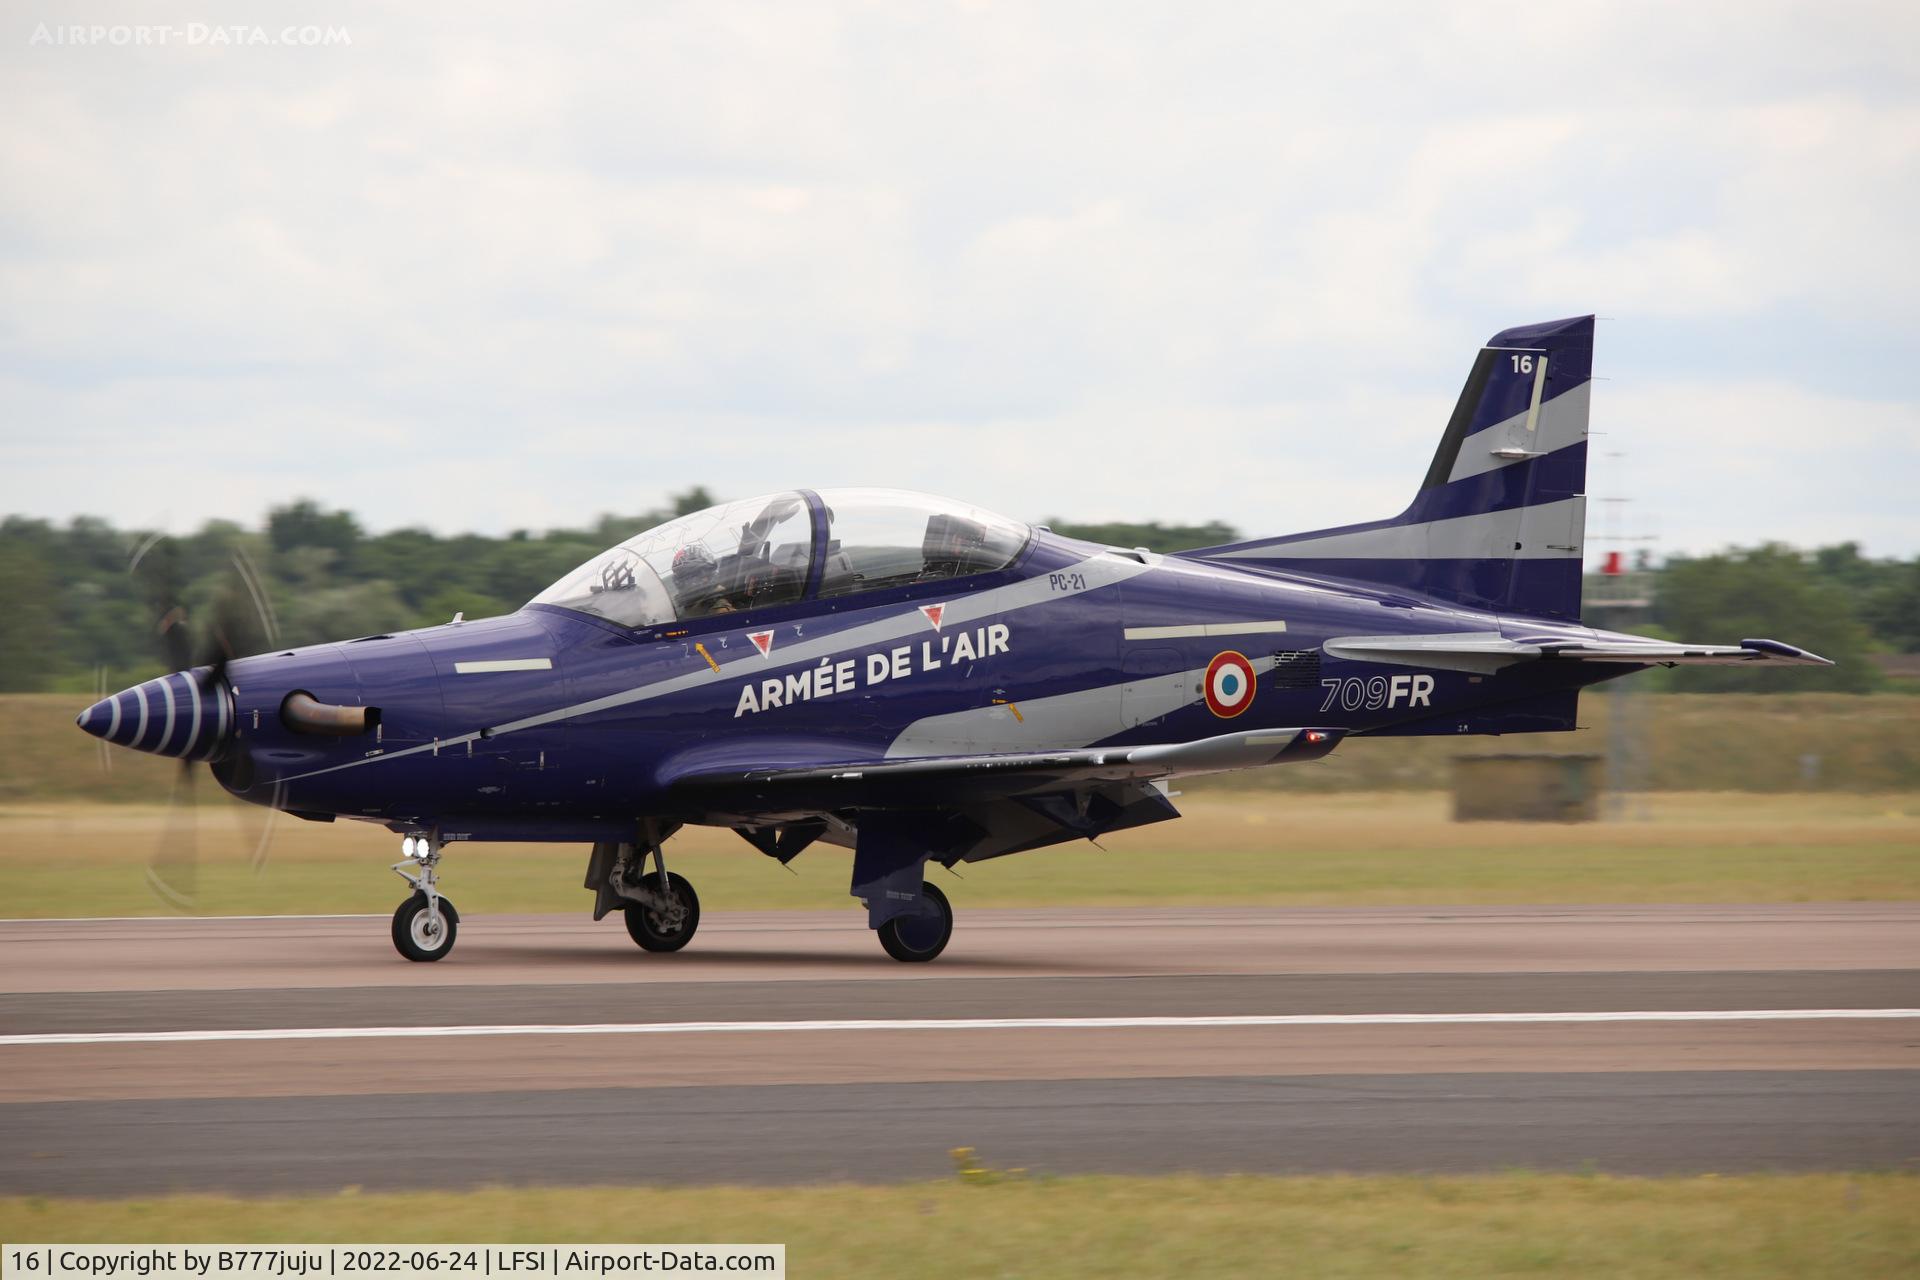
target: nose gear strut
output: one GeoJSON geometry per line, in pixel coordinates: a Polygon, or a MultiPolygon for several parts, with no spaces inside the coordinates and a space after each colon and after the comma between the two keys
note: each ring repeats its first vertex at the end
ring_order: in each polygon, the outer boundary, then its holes
{"type": "Polygon", "coordinates": [[[457,935],[459,916],[452,902],[439,894],[437,868],[442,856],[442,844],[436,833],[408,835],[403,841],[404,859],[391,868],[415,887],[415,892],[397,908],[392,921],[392,940],[401,955],[412,961],[427,962],[439,960],[451,951],[457,935]]]}

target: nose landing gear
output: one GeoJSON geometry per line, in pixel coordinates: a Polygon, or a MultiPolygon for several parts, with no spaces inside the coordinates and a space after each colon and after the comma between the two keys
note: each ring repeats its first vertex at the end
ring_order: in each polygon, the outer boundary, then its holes
{"type": "Polygon", "coordinates": [[[407,836],[403,842],[404,859],[392,868],[415,887],[415,892],[396,909],[392,922],[392,940],[399,953],[409,960],[419,962],[437,961],[450,953],[456,940],[459,917],[451,901],[439,895],[437,881],[437,867],[441,857],[441,845],[436,835],[407,836]]]}

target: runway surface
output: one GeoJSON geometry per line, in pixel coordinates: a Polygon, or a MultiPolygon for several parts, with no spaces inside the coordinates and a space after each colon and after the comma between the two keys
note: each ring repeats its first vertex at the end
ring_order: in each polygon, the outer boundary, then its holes
{"type": "Polygon", "coordinates": [[[1920,904],[1412,909],[1094,909],[963,913],[951,950],[932,966],[901,966],[884,958],[854,912],[711,915],[687,952],[657,957],[634,949],[617,922],[568,917],[468,917],[449,961],[411,966],[391,953],[385,918],[0,922],[0,1193],[92,1194],[663,1181],[887,1180],[945,1173],[950,1147],[971,1145],[987,1163],[1046,1171],[1467,1171],[1527,1167],[1644,1172],[1920,1168],[1920,904]],[[1486,1014],[1582,1015],[1583,1021],[1461,1021],[1486,1014]],[[402,1155],[427,1132],[435,1155],[424,1163],[402,1155]],[[1295,1019],[1279,1026],[1207,1023],[1260,1017],[1295,1019]],[[115,1043],[43,1043],[105,1032],[115,1043]]]}

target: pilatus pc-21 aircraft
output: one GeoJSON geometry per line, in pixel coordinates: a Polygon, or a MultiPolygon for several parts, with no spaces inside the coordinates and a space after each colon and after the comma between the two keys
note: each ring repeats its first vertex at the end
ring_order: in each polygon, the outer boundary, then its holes
{"type": "Polygon", "coordinates": [[[1414,502],[1394,519],[1162,555],[1077,541],[960,503],[890,490],[796,490],[718,506],[644,531],[581,566],[512,615],[193,666],[102,700],[78,717],[85,731],[126,747],[207,763],[228,792],[308,819],[373,821],[404,837],[398,870],[415,888],[393,917],[392,938],[404,957],[430,962],[452,951],[460,918],[439,884],[446,851],[469,840],[591,843],[586,879],[597,919],[618,907],[635,942],[650,951],[676,951],[695,935],[701,908],[691,883],[664,865],[664,845],[684,823],[726,827],[783,864],[819,840],[852,849],[851,889],[889,956],[930,961],[949,943],[954,913],[924,868],[1005,856],[1177,817],[1168,784],[1183,776],[1319,760],[1351,735],[1470,735],[1573,730],[1581,689],[1652,665],[1825,662],[1772,639],[1696,646],[1595,630],[1580,624],[1592,317],[1506,329],[1480,350],[1414,502]]]}

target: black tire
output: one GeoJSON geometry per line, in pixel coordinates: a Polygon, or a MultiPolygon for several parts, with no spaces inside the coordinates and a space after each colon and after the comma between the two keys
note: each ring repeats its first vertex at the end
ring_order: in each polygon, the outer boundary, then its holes
{"type": "MultiPolygon", "coordinates": [[[[624,917],[627,929],[634,942],[647,951],[658,953],[674,952],[686,946],[697,930],[701,911],[699,899],[690,883],[685,879],[668,873],[668,890],[683,908],[685,913],[678,928],[668,929],[659,914],[639,903],[630,901],[624,904],[624,917]]],[[[643,877],[641,885],[657,891],[661,888],[661,873],[655,872],[643,877]]]]}
{"type": "Polygon", "coordinates": [[[953,929],[953,911],[944,893],[931,883],[923,883],[922,892],[927,902],[937,908],[937,916],[920,915],[896,917],[881,925],[877,931],[883,949],[895,960],[910,963],[931,961],[941,954],[950,940],[953,929]]]}
{"type": "Polygon", "coordinates": [[[392,923],[392,939],[395,947],[403,957],[416,962],[430,962],[442,959],[452,950],[457,936],[459,916],[451,901],[442,895],[438,903],[443,930],[437,939],[430,934],[427,917],[428,901],[424,892],[417,891],[395,911],[392,923]]]}

